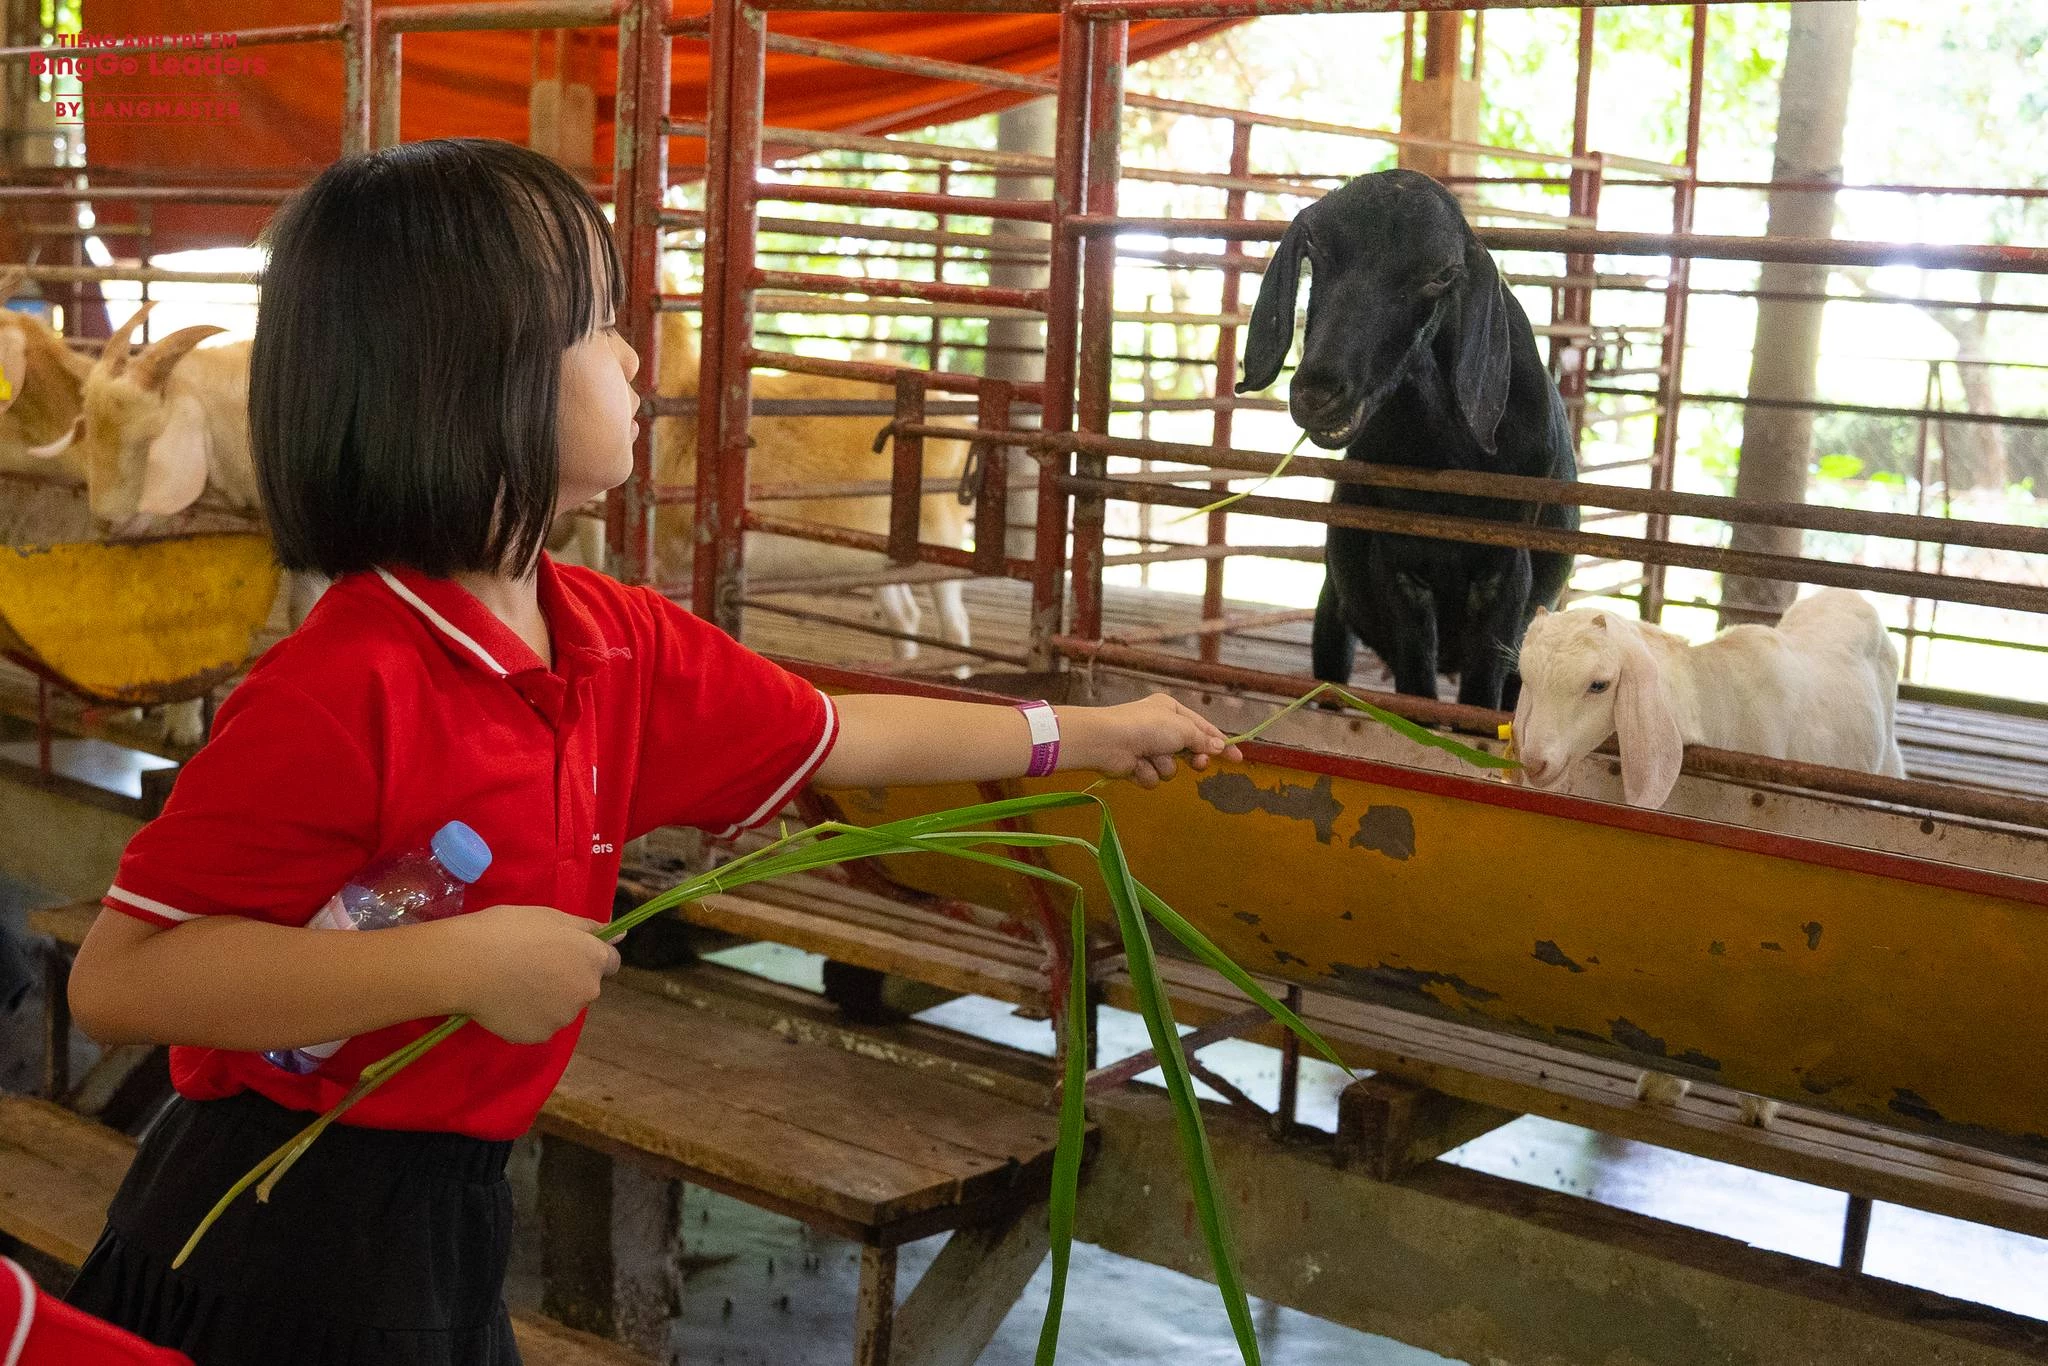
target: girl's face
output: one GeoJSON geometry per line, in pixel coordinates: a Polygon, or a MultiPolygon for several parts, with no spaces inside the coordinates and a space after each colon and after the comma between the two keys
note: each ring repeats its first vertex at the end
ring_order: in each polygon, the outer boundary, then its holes
{"type": "Polygon", "coordinates": [[[625,482],[633,470],[633,443],[640,427],[634,417],[640,400],[631,386],[640,364],[637,354],[621,336],[608,310],[600,325],[562,353],[558,414],[559,488],[558,513],[574,508],[625,482]]]}

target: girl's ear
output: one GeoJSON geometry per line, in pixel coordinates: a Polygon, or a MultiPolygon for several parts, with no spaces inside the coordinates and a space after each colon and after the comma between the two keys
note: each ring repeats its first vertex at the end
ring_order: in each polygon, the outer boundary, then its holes
{"type": "Polygon", "coordinates": [[[1626,801],[1633,806],[1661,807],[1668,798],[1682,770],[1684,743],[1678,723],[1666,700],[1660,670],[1651,652],[1633,632],[1622,631],[1613,633],[1622,644],[1623,661],[1616,683],[1615,713],[1626,801]]]}

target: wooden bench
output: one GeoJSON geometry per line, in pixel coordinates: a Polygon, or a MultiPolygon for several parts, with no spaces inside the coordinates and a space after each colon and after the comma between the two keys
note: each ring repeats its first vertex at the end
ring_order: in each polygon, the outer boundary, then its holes
{"type": "MultiPolygon", "coordinates": [[[[0,1097],[0,1232],[63,1266],[76,1270],[98,1237],[106,1212],[134,1152],[134,1143],[123,1135],[82,1118],[50,1102],[22,1097],[0,1097]]],[[[646,1366],[614,1344],[531,1314],[514,1315],[514,1331],[528,1366],[646,1366]]]]}
{"type": "MultiPolygon", "coordinates": [[[[589,1012],[579,1049],[542,1114],[542,1243],[548,1259],[546,1309],[580,1327],[615,1332],[624,1314],[614,1302],[611,1158],[665,1180],[699,1185],[856,1242],[863,1248],[853,1359],[862,1366],[916,1362],[921,1342],[946,1338],[948,1359],[962,1359],[961,1334],[986,1340],[1044,1253],[1043,1209],[1057,1132],[1045,1062],[920,1026],[857,1030],[816,997],[707,964],[674,974],[624,970],[589,1012]],[[961,1229],[902,1309],[908,1344],[896,1350],[895,1251],[902,1243],[961,1229]]],[[[31,926],[74,950],[98,911],[90,902],[34,914],[31,926]]]]}

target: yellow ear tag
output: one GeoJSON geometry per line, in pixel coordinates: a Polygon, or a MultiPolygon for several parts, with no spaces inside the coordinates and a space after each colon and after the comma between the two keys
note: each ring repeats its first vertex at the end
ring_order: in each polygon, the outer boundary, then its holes
{"type": "Polygon", "coordinates": [[[3,368],[0,368],[0,403],[10,402],[14,396],[13,387],[3,368]]]}

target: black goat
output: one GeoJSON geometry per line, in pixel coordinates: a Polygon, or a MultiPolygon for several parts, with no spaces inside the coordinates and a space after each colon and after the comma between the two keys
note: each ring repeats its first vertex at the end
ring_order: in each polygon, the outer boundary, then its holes
{"type": "MultiPolygon", "coordinates": [[[[1400,466],[1576,478],[1572,436],[1561,400],[1538,353],[1529,321],[1449,192],[1423,173],[1393,170],[1361,176],[1301,212],[1287,229],[1265,274],[1249,327],[1240,393],[1265,388],[1277,377],[1292,343],[1300,263],[1305,255],[1313,268],[1305,341],[1290,395],[1290,414],[1315,444],[1353,459],[1400,466]]],[[[1571,571],[1572,556],[1331,526],[1326,539],[1326,575],[1313,626],[1313,667],[1317,679],[1348,682],[1357,638],[1387,661],[1400,693],[1435,698],[1439,661],[1460,676],[1459,702],[1491,708],[1512,707],[1518,687],[1509,663],[1537,606],[1554,607],[1571,571]]],[[[1578,509],[1339,483],[1335,503],[1577,528],[1578,509]]]]}

